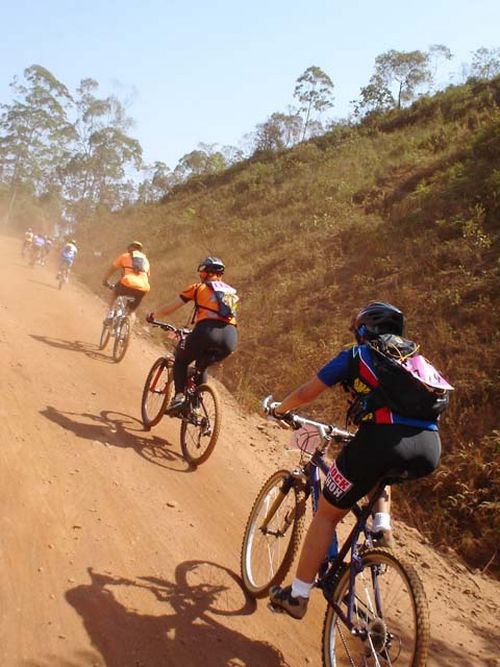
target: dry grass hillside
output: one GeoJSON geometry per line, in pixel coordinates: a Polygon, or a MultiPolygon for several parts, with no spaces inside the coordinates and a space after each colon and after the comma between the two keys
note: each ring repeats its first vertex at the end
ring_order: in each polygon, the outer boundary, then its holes
{"type": "MultiPolygon", "coordinates": [[[[498,300],[500,189],[500,80],[454,88],[417,102],[411,108],[368,119],[359,126],[339,125],[328,134],[281,154],[261,154],[216,176],[191,180],[160,204],[100,217],[78,232],[84,248],[76,271],[97,291],[107,262],[133,237],[144,241],[153,266],[153,289],[142,310],[150,310],[173,297],[183,285],[194,280],[197,261],[209,252],[222,256],[228,265],[227,278],[241,294],[240,349],[225,365],[222,376],[226,384],[247,406],[255,408],[260,397],[271,391],[278,397],[307,378],[349,340],[347,326],[352,312],[369,300],[387,300],[404,309],[408,320],[407,335],[419,341],[426,356],[433,360],[457,389],[442,425],[444,454],[439,472],[428,480],[398,493],[397,510],[438,544],[455,548],[473,565],[491,572],[498,568],[499,431],[496,411],[499,360],[498,329],[498,300]],[[98,247],[103,257],[93,256],[98,247]]],[[[315,413],[331,419],[343,420],[345,400],[341,390],[314,407],[315,413]]],[[[185,323],[188,313],[181,310],[176,322],[185,323]]]]}

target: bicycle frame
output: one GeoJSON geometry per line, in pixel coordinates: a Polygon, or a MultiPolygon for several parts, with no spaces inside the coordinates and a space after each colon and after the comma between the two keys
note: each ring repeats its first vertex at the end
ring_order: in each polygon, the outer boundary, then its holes
{"type": "MultiPolygon", "coordinates": [[[[359,538],[362,532],[366,540],[370,540],[370,532],[367,527],[366,523],[376,502],[380,497],[385,486],[398,480],[402,476],[390,475],[379,482],[366,504],[362,506],[356,502],[350,510],[356,517],[355,524],[335,557],[330,560],[326,555],[314,585],[321,589],[325,598],[352,635],[365,639],[368,635],[366,628],[359,628],[352,622],[356,597],[355,588],[356,575],[362,571],[363,567],[359,551],[359,538]],[[349,567],[349,584],[347,594],[347,615],[332,597],[339,576],[345,567],[349,567]],[[349,563],[345,562],[349,552],[351,552],[349,563]]],[[[292,414],[288,419],[294,429],[307,425],[318,428],[321,444],[317,446],[309,461],[292,472],[290,476],[290,484],[294,484],[298,478],[306,477],[306,494],[311,496],[312,510],[316,513],[322,488],[320,470],[326,476],[330,469],[324,458],[325,452],[331,440],[347,442],[353,435],[334,426],[321,423],[292,414]]],[[[272,506],[267,516],[271,517],[275,510],[272,506]]],[[[377,591],[375,605],[380,608],[377,591]]],[[[265,517],[264,526],[269,519],[265,517]]],[[[336,531],[333,539],[337,538],[336,531]]],[[[346,602],[345,595],[342,601],[346,602]]]]}

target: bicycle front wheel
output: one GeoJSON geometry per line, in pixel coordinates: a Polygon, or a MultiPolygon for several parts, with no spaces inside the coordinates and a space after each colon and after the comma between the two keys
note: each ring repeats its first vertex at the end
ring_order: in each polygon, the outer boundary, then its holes
{"type": "MultiPolygon", "coordinates": [[[[324,620],[322,641],[323,667],[349,667],[356,665],[375,667],[382,665],[397,665],[401,667],[425,667],[429,648],[429,619],[427,603],[422,583],[415,570],[409,563],[400,560],[387,549],[373,549],[362,555],[362,569],[356,576],[352,621],[361,635],[354,636],[342,621],[333,607],[329,605],[324,620]]],[[[350,569],[346,568],[333,592],[333,599],[348,616],[350,569]]]]}
{"type": "Polygon", "coordinates": [[[194,405],[188,409],[188,413],[183,419],[180,434],[181,450],[186,461],[194,465],[200,464],[206,461],[213,451],[219,435],[221,424],[221,410],[218,395],[214,388],[207,384],[202,384],[197,388],[194,400],[194,405]]]}
{"type": "Polygon", "coordinates": [[[141,404],[141,412],[143,424],[147,429],[158,424],[162,418],[173,393],[173,383],[172,370],[164,356],[155,361],[150,370],[146,379],[142,395],[141,404]]]}
{"type": "Polygon", "coordinates": [[[128,317],[123,317],[117,326],[113,348],[113,360],[118,363],[123,359],[128,348],[130,337],[130,321],[128,317]]]}
{"type": "Polygon", "coordinates": [[[245,530],[241,552],[241,574],[244,587],[249,594],[257,598],[266,596],[270,587],[282,583],[290,568],[300,544],[304,530],[306,502],[303,488],[299,487],[289,470],[279,470],[266,481],[258,495],[249,516],[245,530]]]}

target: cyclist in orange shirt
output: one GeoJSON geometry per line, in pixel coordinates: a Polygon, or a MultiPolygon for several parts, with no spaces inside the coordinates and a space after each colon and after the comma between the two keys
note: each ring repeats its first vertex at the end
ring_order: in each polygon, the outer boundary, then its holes
{"type": "Polygon", "coordinates": [[[135,318],[135,311],[138,307],[146,293],[150,290],[149,278],[150,274],[150,263],[143,251],[143,246],[141,242],[137,241],[133,241],[127,248],[126,252],[117,257],[103,278],[103,285],[109,287],[109,278],[118,270],[122,271],[121,277],[114,287],[109,303],[109,310],[105,322],[106,323],[113,319],[113,307],[115,300],[118,296],[124,296],[133,297],[134,301],[130,303],[129,308],[132,318],[132,322],[135,318]]]}
{"type": "Polygon", "coordinates": [[[175,394],[166,411],[171,416],[175,415],[183,405],[188,366],[195,360],[197,369],[203,371],[202,382],[206,381],[206,369],[208,365],[222,360],[235,351],[237,344],[236,309],[238,298],[236,290],[221,280],[225,267],[221,259],[217,257],[209,256],[202,261],[198,267],[200,281],[189,285],[171,302],[154,313],[149,313],[146,319],[152,321],[170,314],[190,301],[194,301],[195,309],[193,317],[194,327],[182,346],[177,347],[173,369],[175,394]]]}

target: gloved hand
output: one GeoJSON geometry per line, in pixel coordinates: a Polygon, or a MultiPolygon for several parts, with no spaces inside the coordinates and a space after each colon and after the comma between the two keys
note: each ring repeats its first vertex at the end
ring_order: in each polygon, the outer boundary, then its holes
{"type": "Polygon", "coordinates": [[[155,319],[154,312],[148,312],[146,316],[146,321],[149,323],[151,323],[155,321],[155,319]]]}
{"type": "Polygon", "coordinates": [[[270,415],[278,421],[293,427],[295,425],[293,413],[289,412],[282,413],[278,412],[279,404],[275,407],[271,408],[270,415]]]}

